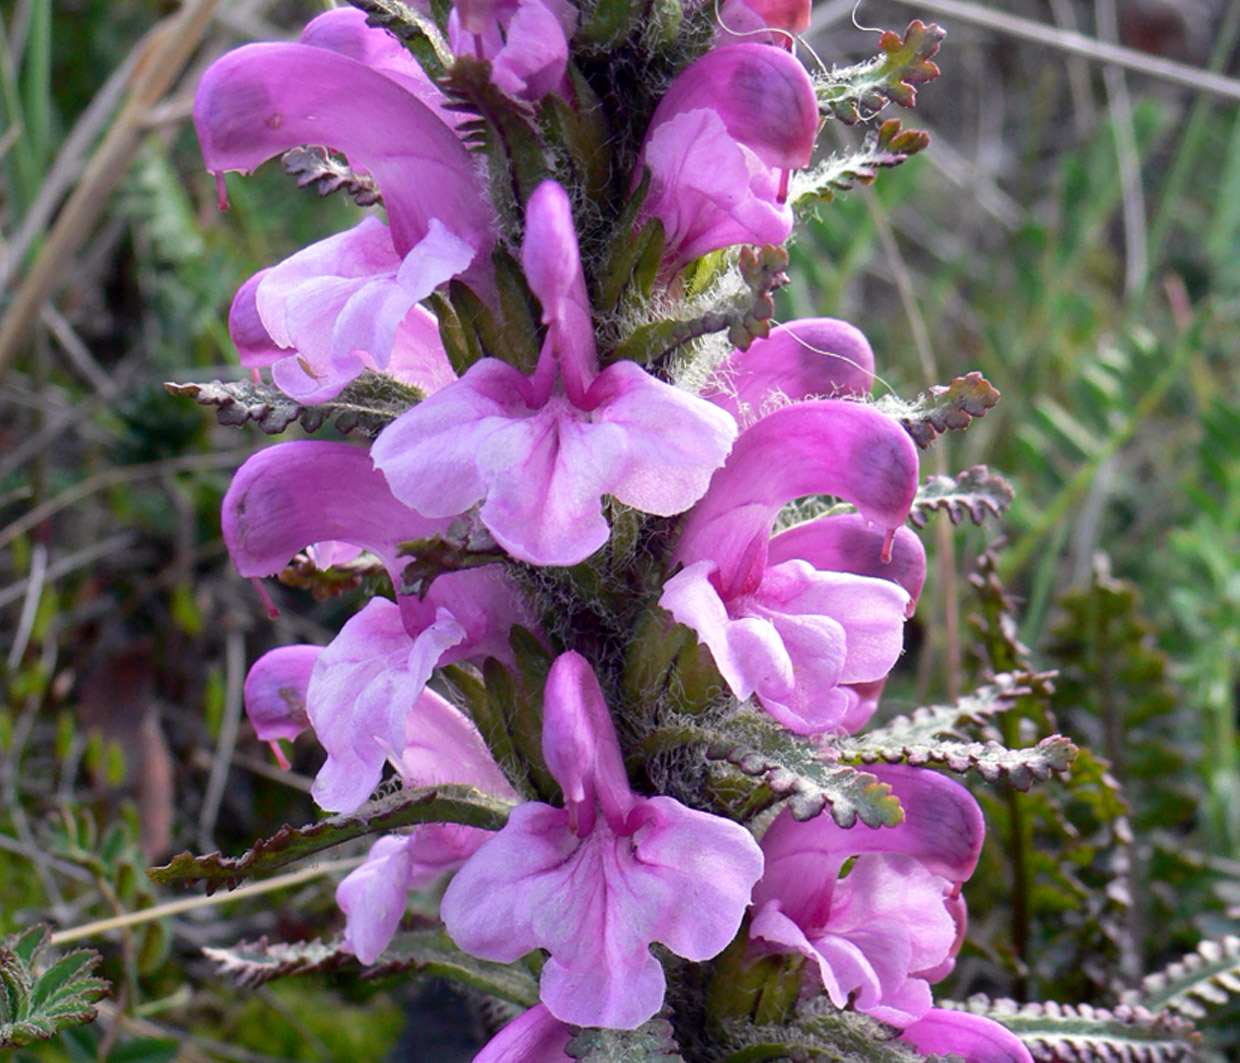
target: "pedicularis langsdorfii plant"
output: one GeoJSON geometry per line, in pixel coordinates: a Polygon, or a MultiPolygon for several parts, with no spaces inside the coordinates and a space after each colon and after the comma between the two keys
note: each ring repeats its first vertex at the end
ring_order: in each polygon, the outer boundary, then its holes
{"type": "Polygon", "coordinates": [[[383,972],[432,970],[490,996],[495,1033],[479,1061],[909,1060],[953,1053],[973,1063],[1071,1059],[1174,1060],[1190,1052],[1189,998],[1238,966],[1230,943],[1160,975],[1110,1009],[933,999],[966,937],[965,887],[979,860],[985,825],[977,800],[943,768],[1017,790],[1069,770],[1076,748],[1045,725],[1048,678],[1030,670],[983,565],[981,639],[992,666],[971,695],[868,728],[926,578],[926,554],[915,531],[934,509],[978,521],[1006,507],[1008,487],[985,468],[921,478],[918,451],[993,406],[999,394],[974,373],[908,401],[869,402],[876,364],[864,334],[840,319],[772,321],[795,218],[926,147],[927,136],[881,114],[933,78],[942,29],[918,22],[881,38],[876,59],[847,69],[807,68],[798,56],[809,0],[427,0],[363,0],[311,20],[296,43],[250,44],[218,59],[200,82],[194,114],[207,167],[220,180],[279,156],[297,183],[355,198],[363,220],[252,277],[236,295],[229,326],[251,382],[172,385],[236,425],[252,420],[269,433],[330,422],[368,444],[298,439],[264,448],[240,468],[224,501],[223,535],[242,576],[276,576],[323,593],[348,589],[364,603],[329,644],[279,647],[253,663],[244,690],[249,719],[274,750],[309,727],[327,754],[312,790],[327,819],[265,839],[240,857],[182,855],[152,877],[231,886],[348,840],[377,835],[365,861],[339,884],[343,939],[214,950],[222,967],[255,984],[279,974],[354,963],[383,972]],[[854,148],[813,160],[825,124],[868,127],[854,148]],[[445,882],[434,923],[406,918],[409,893],[445,882]]]}

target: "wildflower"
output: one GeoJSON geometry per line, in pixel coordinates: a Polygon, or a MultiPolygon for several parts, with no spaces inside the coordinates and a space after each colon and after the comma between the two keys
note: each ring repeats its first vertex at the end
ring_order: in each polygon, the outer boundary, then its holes
{"type": "Polygon", "coordinates": [[[899,797],[906,818],[898,827],[840,827],[827,815],[800,823],[784,810],[761,840],[767,868],[754,893],[754,914],[749,933],[758,951],[792,951],[808,957],[832,1002],[840,1009],[848,1005],[902,1027],[925,1015],[931,1005],[930,982],[947,975],[962,935],[964,913],[958,890],[975,868],[985,831],[981,811],[968,791],[952,780],[926,769],[880,764],[869,769],[899,797]],[[841,878],[841,869],[855,857],[849,872],[841,878]]]}
{"type": "Polygon", "coordinates": [[[545,182],[530,196],[523,261],[531,289],[540,300],[547,333],[533,377],[491,357],[480,360],[461,377],[402,415],[378,436],[371,453],[399,499],[430,518],[457,514],[482,501],[479,517],[500,545],[516,558],[541,565],[571,565],[583,560],[605,543],[610,532],[599,499],[605,493],[644,512],[668,516],[685,510],[699,498],[730,447],[736,430],[732,417],[710,404],[659,380],[632,362],[618,362],[598,372],[590,309],[567,195],[555,182],[545,182]]]}
{"type": "Polygon", "coordinates": [[[781,506],[805,494],[834,494],[855,503],[862,518],[878,525],[883,535],[882,558],[890,558],[896,532],[907,513],[917,486],[916,446],[895,422],[862,405],[836,400],[800,403],[774,411],[744,431],[704,497],[687,516],[672,558],[685,566],[666,583],[659,603],[679,621],[697,632],[735,696],[743,700],[753,695],[784,726],[804,734],[836,728],[855,714],[858,696],[848,685],[879,680],[889,671],[901,651],[903,623],[911,596],[897,583],[846,572],[823,570],[786,548],[770,563],[771,529],[781,506]]]}
{"type": "Polygon", "coordinates": [[[927,1056],[959,1056],[967,1063],[1033,1063],[1032,1053],[1019,1038],[999,1023],[986,1017],[960,1011],[932,1008],[919,1019],[903,1029],[898,1039],[909,1043],[920,1053],[927,1056]]]}
{"type": "Polygon", "coordinates": [[[735,934],[762,866],[760,850],[747,830],[734,822],[686,807],[668,796],[642,797],[631,791],[614,728],[595,675],[584,658],[570,651],[556,659],[546,682],[543,745],[546,763],[564,792],[564,808],[529,802],[514,809],[506,826],[483,845],[455,876],[443,898],[440,913],[451,936],[463,949],[488,959],[511,962],[537,947],[550,952],[542,973],[541,997],[551,1015],[565,1023],[633,1029],[654,1015],[662,1005],[666,979],[661,965],[648,948],[656,940],[689,960],[706,960],[721,951],[735,934]]]}

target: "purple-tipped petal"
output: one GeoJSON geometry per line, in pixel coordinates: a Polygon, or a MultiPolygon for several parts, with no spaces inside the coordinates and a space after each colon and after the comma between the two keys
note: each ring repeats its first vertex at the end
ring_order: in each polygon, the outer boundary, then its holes
{"type": "Polygon", "coordinates": [[[289,441],[269,447],[248,458],[235,475],[224,500],[221,522],[226,545],[241,576],[264,577],[281,571],[293,556],[310,544],[336,539],[363,547],[378,556],[398,583],[403,565],[397,554],[398,543],[442,532],[446,522],[426,519],[394,498],[382,474],[373,468],[367,451],[346,444],[318,441],[289,441]]]}
{"type": "Polygon", "coordinates": [[[542,1003],[521,1014],[497,1033],[474,1059],[472,1063],[573,1063],[565,1050],[574,1033],[570,1026],[555,1018],[542,1003]]]}
{"type": "Polygon", "coordinates": [[[916,1022],[904,1028],[898,1039],[908,1042],[923,1055],[945,1056],[954,1055],[962,1057],[966,1063],[1033,1063],[1033,1058],[1027,1046],[1007,1028],[988,1018],[959,1011],[932,1008],[916,1022]]]}
{"type": "Polygon", "coordinates": [[[706,557],[718,563],[721,592],[728,598],[760,579],[771,525],[783,504],[811,494],[833,494],[854,504],[865,519],[894,536],[910,509],[918,484],[918,456],[914,442],[897,422],[863,405],[842,400],[824,400],[797,404],[774,411],[740,434],[723,468],[714,475],[709,490],[687,517],[672,559],[689,563],[706,557]]]}
{"type": "Polygon", "coordinates": [[[279,739],[293,739],[310,725],[306,710],[306,697],[311,671],[322,650],[320,645],[292,645],[274,649],[263,655],[251,666],[244,684],[244,703],[247,714],[259,738],[264,741],[273,742],[279,739]]]}
{"type": "Polygon", "coordinates": [[[733,415],[743,426],[784,403],[810,398],[863,397],[870,393],[874,375],[874,356],[865,334],[846,322],[833,318],[796,319],[773,329],[768,338],[755,340],[746,351],[734,351],[715,371],[701,394],[733,415]]]}
{"type": "Polygon", "coordinates": [[[305,143],[329,143],[375,176],[383,195],[397,252],[402,257],[425,236],[434,217],[480,252],[490,246],[491,213],[467,149],[433,111],[398,84],[365,64],[328,49],[301,44],[253,44],[229,52],[207,69],[195,97],[194,117],[209,172],[251,171],[263,161],[305,143]]]}
{"type": "Polygon", "coordinates": [[[819,570],[844,572],[888,580],[904,588],[910,596],[908,615],[912,614],[924,585],[926,574],[926,553],[920,538],[907,527],[898,527],[891,545],[889,563],[882,560],[886,537],[884,529],[869,525],[860,514],[842,514],[799,524],[774,536],[770,541],[767,563],[773,565],[795,559],[803,559],[819,570]]]}
{"type": "Polygon", "coordinates": [[[657,107],[651,121],[651,131],[673,116],[701,109],[713,110],[721,117],[729,135],[755,152],[766,165],[787,170],[809,164],[819,120],[816,96],[808,73],[789,52],[763,44],[742,43],[715,48],[691,64],[675,79],[657,107]]]}

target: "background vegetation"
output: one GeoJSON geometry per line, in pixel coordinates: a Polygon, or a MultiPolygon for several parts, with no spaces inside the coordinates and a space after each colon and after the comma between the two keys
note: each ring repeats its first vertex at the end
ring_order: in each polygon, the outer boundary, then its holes
{"type": "MultiPolygon", "coordinates": [[[[844,316],[871,336],[886,390],[906,397],[976,368],[1002,392],[1002,402],[964,432],[942,437],[925,459],[928,473],[985,464],[1008,479],[1016,498],[1003,518],[955,527],[940,513],[925,528],[933,575],[888,699],[890,712],[948,699],[1014,664],[1056,672],[1007,723],[1026,738],[1058,726],[1088,748],[1071,780],[1012,795],[980,789],[991,828],[985,864],[970,886],[971,936],[947,996],[973,992],[1113,1006],[1145,973],[1240,927],[1240,753],[1236,685],[1240,668],[1240,357],[1240,2],[1196,0],[1010,0],[984,5],[829,0],[807,39],[824,65],[844,65],[874,54],[876,36],[853,25],[901,29],[914,16],[947,27],[938,80],[922,88],[905,124],[931,130],[931,148],[866,187],[841,194],[800,231],[780,314],[844,316]]],[[[0,9],[0,803],[0,937],[46,920],[66,945],[84,927],[114,988],[95,1022],[23,1051],[47,1060],[379,1060],[394,1049],[416,986],[313,975],[248,990],[231,985],[201,951],[264,935],[292,942],[337,928],[331,888],[351,856],[276,880],[277,889],[204,898],[154,888],[141,870],[181,849],[236,851],[282,824],[314,818],[306,787],[318,763],[307,747],[282,774],[242,719],[241,685],[248,663],[273,644],[329,638],[338,610],[326,600],[310,622],[302,605],[273,622],[225,559],[217,514],[231,471],[265,436],[218,426],[209,411],[166,394],[162,382],[238,376],[223,317],[234,290],[249,273],[350,222],[347,204],[297,190],[276,164],[230,187],[232,210],[220,216],[187,119],[194,83],[208,61],[243,40],[287,36],[319,9],[311,0],[190,0],[180,10],[149,0],[3,0],[0,9]],[[162,916],[111,928],[91,924],[158,905],[162,916]]],[[[1223,990],[1204,1022],[1207,1055],[1240,1060],[1240,1017],[1223,990]]]]}

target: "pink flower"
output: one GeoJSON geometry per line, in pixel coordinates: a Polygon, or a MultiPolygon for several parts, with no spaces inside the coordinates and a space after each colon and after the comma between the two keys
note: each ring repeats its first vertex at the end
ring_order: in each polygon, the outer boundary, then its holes
{"type": "Polygon", "coordinates": [[[449,19],[449,40],[456,55],[470,54],[490,60],[492,81],[508,94],[536,103],[549,93],[564,95],[567,84],[568,40],[576,31],[579,15],[576,7],[566,0],[458,0],[449,19]]]}
{"type": "MultiPolygon", "coordinates": [[[[379,780],[385,759],[404,745],[406,716],[436,666],[466,659],[511,658],[506,636],[514,622],[533,627],[519,590],[497,565],[439,575],[423,596],[400,595],[398,604],[378,597],[352,618],[315,660],[305,695],[308,717],[329,757],[316,778],[314,797],[324,808],[335,811],[351,810],[365,801],[379,780]]],[[[450,519],[427,519],[396,500],[363,449],[331,442],[295,441],[275,445],[253,455],[238,471],[224,499],[222,527],[230,553],[241,575],[257,578],[278,573],[293,555],[310,544],[339,541],[367,549],[383,562],[398,590],[401,585],[400,543],[446,532],[450,519]]]]}
{"type": "Polygon", "coordinates": [[[307,26],[298,44],[254,44],[230,52],[207,69],[195,97],[195,120],[208,170],[217,175],[224,205],[223,171],[250,171],[270,157],[302,144],[328,144],[345,153],[355,170],[372,175],[383,196],[391,230],[374,217],[297,253],[284,263],[255,275],[239,290],[230,315],[230,328],[245,365],[255,369],[271,366],[276,385],[301,401],[323,401],[367,368],[384,371],[430,392],[452,378],[433,317],[416,305],[441,284],[460,274],[489,290],[493,215],[473,161],[452,127],[460,118],[444,108],[445,100],[406,51],[386,32],[368,27],[360,10],[326,12],[307,26]]]}
{"type": "Polygon", "coordinates": [[[531,378],[495,358],[482,359],[460,378],[401,416],[380,434],[371,453],[399,499],[430,518],[457,514],[481,502],[480,518],[503,548],[516,558],[542,565],[570,565],[582,561],[605,543],[610,532],[599,501],[604,493],[640,510],[666,516],[683,511],[702,495],[713,471],[723,462],[736,432],[733,419],[709,403],[658,380],[632,362],[618,362],[599,372],[588,300],[568,198],[560,185],[545,181],[529,199],[523,262],[532,291],[540,300],[547,332],[535,373],[531,378]]]}
{"type": "Polygon", "coordinates": [[[685,567],[666,582],[660,603],[677,621],[695,630],[734,694],[743,701],[753,695],[783,725],[801,733],[822,732],[856,722],[860,696],[853,686],[883,679],[901,652],[903,626],[910,595],[898,583],[845,571],[822,570],[814,562],[814,543],[803,537],[785,546],[807,545],[804,556],[787,547],[771,558],[771,529],[781,506],[806,494],[833,494],[855,503],[863,519],[879,525],[882,535],[881,558],[887,559],[915,493],[918,479],[916,447],[898,424],[865,406],[835,399],[781,407],[744,430],[704,497],[687,516],[672,559],[685,567]]]}
{"type": "Polygon", "coordinates": [[[782,243],[792,229],[792,212],[785,202],[788,172],[809,163],[817,130],[818,110],[812,82],[803,67],[786,51],[763,44],[743,43],[714,48],[685,69],[674,81],[653,114],[634,177],[635,185],[648,166],[652,183],[642,212],[662,221],[665,232],[665,266],[672,272],[708,252],[741,243],[782,243]]]}
{"type": "Polygon", "coordinates": [[[444,896],[440,913],[451,936],[465,950],[488,959],[509,963],[538,947],[550,952],[542,973],[541,996],[549,1012],[560,1021],[581,1025],[636,1028],[660,1010],[665,990],[664,969],[648,948],[656,940],[689,960],[706,960],[721,951],[735,934],[762,866],[760,850],[747,830],[734,822],[688,808],[667,796],[641,797],[630,789],[614,727],[595,676],[583,656],[569,652],[557,658],[548,677],[545,696],[543,746],[548,767],[564,791],[564,808],[529,802],[515,808],[506,826],[479,849],[457,874],[444,896]]]}
{"type": "MultiPolygon", "coordinates": [[[[460,867],[491,834],[483,829],[457,824],[423,824],[406,835],[381,837],[372,847],[364,864],[349,874],[338,886],[335,898],[346,915],[345,945],[365,963],[373,963],[390,941],[405,910],[408,890],[428,887],[441,876],[460,867]]],[[[493,795],[514,800],[518,796],[494,761],[475,726],[460,711],[431,691],[423,691],[405,716],[406,739],[404,747],[393,759],[407,787],[424,787],[447,783],[469,784],[493,795]]]]}
{"type": "Polygon", "coordinates": [[[958,888],[976,867],[985,828],[980,810],[968,791],[952,780],[926,769],[878,764],[869,769],[890,786],[905,810],[905,820],[896,827],[842,829],[826,814],[801,823],[784,810],[762,838],[767,870],[754,892],[754,915],[749,932],[759,951],[792,951],[808,957],[832,1002],[841,1008],[851,1005],[886,1022],[904,1026],[924,1016],[931,1006],[930,982],[946,976],[961,938],[964,916],[958,888]],[[841,868],[855,857],[851,869],[841,878],[841,868]]]}

